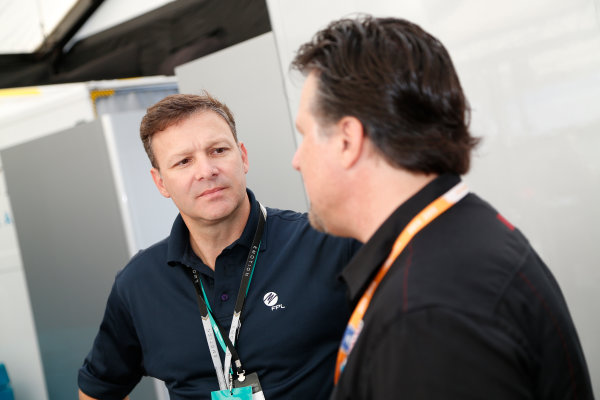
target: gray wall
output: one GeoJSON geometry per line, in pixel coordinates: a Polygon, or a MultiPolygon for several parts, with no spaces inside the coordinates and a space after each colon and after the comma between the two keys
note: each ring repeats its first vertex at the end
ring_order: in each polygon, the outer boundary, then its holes
{"type": "Polygon", "coordinates": [[[11,196],[14,218],[37,331],[49,396],[53,400],[75,399],[77,391],[77,371],[90,348],[102,317],[107,296],[116,272],[128,260],[128,255],[109,163],[99,121],[75,127],[59,133],[6,149],[1,152],[8,190],[11,196]]]}
{"type": "MultiPolygon", "coordinates": [[[[130,257],[119,201],[121,196],[118,192],[101,121],[95,121],[0,151],[11,200],[16,229],[32,306],[47,387],[50,400],[77,399],[77,372],[92,345],[103,315],[107,297],[117,271],[123,267],[130,257]]],[[[150,400],[156,398],[153,382],[145,378],[131,395],[132,400],[150,400]]]]}

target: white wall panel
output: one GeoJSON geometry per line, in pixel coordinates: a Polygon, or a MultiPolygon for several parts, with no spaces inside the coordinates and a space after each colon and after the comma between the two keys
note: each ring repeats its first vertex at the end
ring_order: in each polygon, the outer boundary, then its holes
{"type": "Polygon", "coordinates": [[[0,149],[19,144],[65,129],[72,127],[77,124],[91,121],[95,118],[93,105],[90,96],[89,89],[85,83],[51,85],[26,88],[10,89],[0,89],[0,149]]]}

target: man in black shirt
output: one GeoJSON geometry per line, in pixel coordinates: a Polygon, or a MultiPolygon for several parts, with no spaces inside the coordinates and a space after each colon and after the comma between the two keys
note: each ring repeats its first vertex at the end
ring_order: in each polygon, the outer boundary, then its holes
{"type": "Polygon", "coordinates": [[[365,17],[335,21],[300,48],[292,65],[307,75],[296,123],[303,138],[292,163],[302,174],[311,203],[310,219],[314,226],[337,235],[357,238],[365,244],[342,273],[354,309],[338,354],[334,399],[592,399],[593,395],[586,363],[570,314],[557,282],[522,234],[485,201],[470,192],[460,177],[468,171],[471,151],[479,141],[468,130],[469,109],[451,59],[441,43],[418,26],[402,19],[365,17]]]}

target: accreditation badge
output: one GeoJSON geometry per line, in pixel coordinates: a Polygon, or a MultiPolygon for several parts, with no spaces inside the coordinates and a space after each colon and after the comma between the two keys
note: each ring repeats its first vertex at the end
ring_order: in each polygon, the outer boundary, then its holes
{"type": "Polygon", "coordinates": [[[252,400],[253,398],[252,392],[252,388],[248,386],[249,387],[234,388],[230,391],[231,390],[225,390],[215,391],[211,392],[211,400],[252,400]]]}
{"type": "Polygon", "coordinates": [[[233,388],[251,388],[252,394],[252,400],[265,400],[265,399],[258,377],[257,373],[252,373],[244,376],[244,378],[242,381],[238,376],[233,382],[233,388]]]}

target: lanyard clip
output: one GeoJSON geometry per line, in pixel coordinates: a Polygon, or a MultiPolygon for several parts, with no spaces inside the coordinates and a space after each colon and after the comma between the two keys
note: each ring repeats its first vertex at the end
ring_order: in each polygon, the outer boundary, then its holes
{"type": "Polygon", "coordinates": [[[245,370],[240,371],[242,372],[237,372],[238,378],[236,379],[240,382],[244,382],[245,380],[245,370]]]}
{"type": "Polygon", "coordinates": [[[245,376],[245,370],[242,369],[242,366],[238,356],[237,357],[237,352],[235,355],[234,365],[238,376],[237,381],[242,382],[246,379],[245,376]]]}

